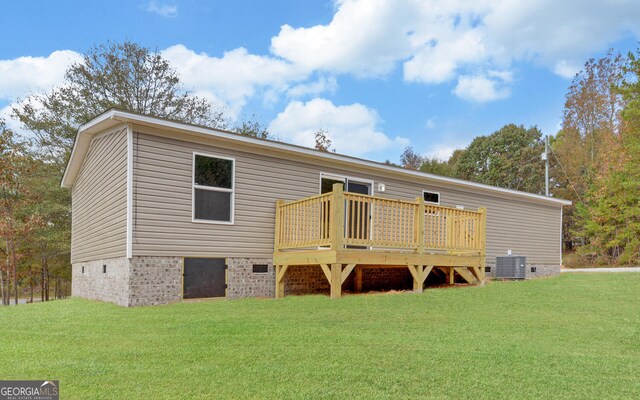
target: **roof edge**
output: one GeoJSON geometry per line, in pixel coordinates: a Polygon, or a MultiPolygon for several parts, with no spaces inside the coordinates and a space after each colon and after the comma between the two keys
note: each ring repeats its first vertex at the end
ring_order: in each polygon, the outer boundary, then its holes
{"type": "Polygon", "coordinates": [[[571,205],[572,201],[509,189],[416,171],[356,157],[321,151],[301,146],[265,139],[253,138],[228,131],[130,112],[114,109],[110,109],[92,119],[79,127],[75,143],[61,182],[62,187],[70,188],[74,185],[77,174],[88,149],[91,137],[95,134],[121,123],[129,123],[193,133],[251,145],[264,147],[285,152],[289,152],[318,159],[326,159],[349,164],[355,164],[369,168],[432,180],[468,188],[473,188],[491,192],[506,194],[558,205],[571,205]]]}

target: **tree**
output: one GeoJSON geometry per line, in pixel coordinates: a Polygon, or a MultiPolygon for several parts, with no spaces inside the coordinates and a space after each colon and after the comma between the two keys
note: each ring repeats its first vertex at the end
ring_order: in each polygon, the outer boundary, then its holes
{"type": "Polygon", "coordinates": [[[589,238],[589,243],[585,248],[587,252],[598,254],[599,261],[607,263],[617,262],[622,264],[635,265],[640,261],[640,161],[640,98],[640,48],[635,54],[630,53],[623,70],[626,75],[614,90],[621,97],[624,107],[620,114],[622,122],[617,124],[618,134],[616,138],[619,144],[614,154],[610,154],[608,166],[599,170],[589,188],[585,204],[580,204],[579,213],[581,218],[582,233],[589,238]]]}
{"type": "Polygon", "coordinates": [[[434,158],[425,157],[419,169],[422,172],[434,174],[442,176],[452,176],[451,166],[448,161],[440,160],[434,157],[434,158]]]}
{"type": "Polygon", "coordinates": [[[96,46],[85,53],[81,62],[74,63],[67,69],[63,85],[47,93],[33,94],[12,109],[16,118],[38,138],[38,145],[52,156],[62,168],[73,146],[77,127],[110,108],[114,108],[197,124],[204,124],[214,127],[223,127],[225,122],[221,111],[214,111],[212,105],[208,100],[195,96],[183,87],[177,73],[157,50],[153,50],[128,41],[121,43],[112,43],[96,46]]]}
{"type": "Polygon", "coordinates": [[[588,157],[591,163],[596,163],[599,151],[603,147],[599,145],[603,135],[609,135],[618,133],[621,119],[620,113],[624,106],[624,101],[620,95],[615,89],[621,83],[624,62],[624,58],[619,54],[614,54],[611,49],[604,58],[597,60],[589,59],[582,70],[577,74],[569,88],[565,105],[562,124],[563,130],[574,130],[579,134],[584,143],[588,157]]]}
{"type": "Polygon", "coordinates": [[[256,119],[255,115],[252,115],[251,119],[243,120],[232,130],[239,134],[256,138],[265,139],[269,139],[269,133],[266,127],[256,119]]]}
{"type": "Polygon", "coordinates": [[[586,62],[584,67],[573,80],[568,90],[563,115],[562,128],[551,144],[553,151],[551,160],[558,163],[558,168],[551,169],[551,177],[555,184],[552,189],[554,195],[573,201],[573,205],[566,208],[564,213],[563,226],[566,247],[572,249],[574,242],[579,244],[586,240],[589,230],[585,228],[587,223],[585,210],[578,214],[577,210],[589,195],[589,191],[597,181],[607,174],[615,159],[620,152],[620,141],[618,137],[622,126],[621,111],[625,106],[625,100],[615,88],[621,84],[623,76],[624,58],[610,50],[607,55],[599,60],[591,59],[586,62]]]}
{"type": "MultiPolygon", "coordinates": [[[[39,199],[29,207],[30,212],[41,216],[43,224],[34,233],[34,240],[29,243],[28,252],[31,258],[28,276],[32,279],[37,276],[41,287],[41,301],[49,300],[51,277],[59,288],[63,282],[70,282],[71,275],[69,266],[70,250],[69,246],[71,235],[71,215],[69,207],[70,199],[70,191],[60,187],[56,167],[53,163],[37,159],[33,170],[26,184],[31,188],[33,195],[39,199]]],[[[56,290],[57,298],[62,293],[56,290]]]]}
{"type": "MultiPolygon", "coordinates": [[[[132,42],[126,41],[122,43],[110,43],[94,47],[84,54],[83,59],[68,68],[62,85],[48,92],[32,94],[13,108],[13,113],[26,129],[34,133],[36,141],[32,147],[38,154],[31,154],[33,171],[23,183],[28,185],[32,197],[38,196],[42,200],[20,208],[40,217],[43,225],[31,233],[38,239],[33,241],[33,246],[22,246],[31,259],[29,263],[31,269],[39,264],[43,301],[48,299],[50,276],[54,276],[57,288],[60,276],[66,279],[70,276],[69,250],[70,245],[70,192],[59,187],[59,183],[79,126],[108,109],[114,108],[218,128],[226,128],[228,124],[221,110],[215,110],[208,100],[195,96],[183,87],[177,73],[158,51],[144,47],[132,42]]],[[[257,137],[266,137],[266,131],[259,123],[244,122],[240,127],[241,133],[257,137]]]]}
{"type": "Polygon", "coordinates": [[[314,133],[315,139],[315,149],[322,151],[327,152],[331,151],[331,146],[332,142],[328,135],[328,131],[323,129],[319,129],[314,133]]]}
{"type": "Polygon", "coordinates": [[[422,165],[424,161],[424,158],[413,150],[412,146],[407,146],[404,150],[400,158],[400,162],[403,167],[407,169],[419,170],[422,165]]]}
{"type": "Polygon", "coordinates": [[[544,167],[540,156],[544,150],[544,144],[542,140],[542,134],[539,129],[535,127],[525,128],[521,125],[509,124],[488,136],[480,136],[475,138],[467,148],[455,154],[455,159],[451,165],[452,175],[458,178],[501,187],[535,193],[544,193],[544,167]]]}
{"type": "Polygon", "coordinates": [[[33,233],[41,224],[41,219],[37,214],[29,213],[28,205],[35,203],[38,199],[32,195],[29,187],[26,183],[33,171],[33,159],[27,154],[27,145],[16,138],[12,131],[6,128],[4,121],[0,119],[0,237],[3,241],[0,245],[5,259],[4,268],[0,268],[0,290],[2,294],[2,304],[8,305],[11,297],[11,289],[13,288],[15,303],[18,304],[18,263],[25,255],[22,251],[25,244],[33,241],[33,233]]]}

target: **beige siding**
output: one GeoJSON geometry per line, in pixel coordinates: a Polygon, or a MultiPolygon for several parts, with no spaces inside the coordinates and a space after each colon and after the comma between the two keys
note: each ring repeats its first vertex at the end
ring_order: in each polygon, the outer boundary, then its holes
{"type": "Polygon", "coordinates": [[[450,184],[435,183],[425,178],[421,181],[414,178],[401,179],[397,174],[382,172],[373,175],[362,167],[336,168],[328,161],[310,161],[290,156],[278,157],[278,153],[199,139],[190,142],[173,139],[170,134],[145,129],[145,133],[134,133],[134,233],[133,254],[141,256],[270,257],[273,250],[274,212],[276,199],[293,200],[319,193],[319,172],[340,174],[374,181],[374,191],[378,182],[386,183],[386,191],[375,195],[412,200],[421,195],[423,189],[441,192],[441,204],[450,206],[461,205],[473,209],[483,206],[488,208],[488,257],[503,254],[510,248],[514,253],[528,256],[531,263],[558,264],[560,257],[560,206],[542,204],[504,194],[491,194],[450,184]],[[236,172],[235,224],[231,225],[210,224],[192,222],[192,155],[194,151],[236,158],[236,172]]]}
{"type": "Polygon", "coordinates": [[[102,134],[93,139],[72,192],[72,233],[71,256],[73,263],[126,256],[126,222],[127,157],[127,135],[126,128],[121,128],[112,133],[102,134]]]}

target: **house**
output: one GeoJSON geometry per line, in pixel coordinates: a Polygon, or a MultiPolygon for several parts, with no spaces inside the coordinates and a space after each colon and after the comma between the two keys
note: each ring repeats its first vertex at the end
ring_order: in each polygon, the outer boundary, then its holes
{"type": "Polygon", "coordinates": [[[118,110],[109,110],[80,127],[61,185],[72,190],[72,295],[130,306],[169,303],[189,298],[218,297],[279,297],[291,293],[329,293],[338,298],[343,290],[413,289],[420,292],[425,282],[445,283],[482,281],[493,273],[496,256],[510,253],[527,256],[527,276],[559,274],[561,261],[562,209],[569,201],[423,173],[361,159],[118,110]]]}

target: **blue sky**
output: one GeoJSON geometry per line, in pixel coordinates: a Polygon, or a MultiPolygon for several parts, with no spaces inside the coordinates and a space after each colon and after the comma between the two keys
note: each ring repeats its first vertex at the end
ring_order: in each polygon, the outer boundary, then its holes
{"type": "Polygon", "coordinates": [[[612,47],[624,53],[637,48],[640,35],[640,1],[550,1],[523,2],[514,0],[438,1],[420,0],[248,1],[143,0],[102,3],[75,1],[23,1],[2,2],[3,29],[12,34],[0,44],[0,116],[8,117],[10,106],[33,90],[47,90],[61,82],[64,69],[94,44],[128,39],[159,50],[173,63],[188,88],[224,107],[232,119],[255,115],[280,140],[306,145],[313,144],[313,132],[321,128],[327,130],[338,152],[379,160],[397,161],[406,144],[425,155],[445,157],[455,148],[467,145],[475,136],[489,134],[508,123],[539,126],[544,133],[555,134],[561,121],[564,96],[572,76],[589,57],[599,57],[612,47]]]}

